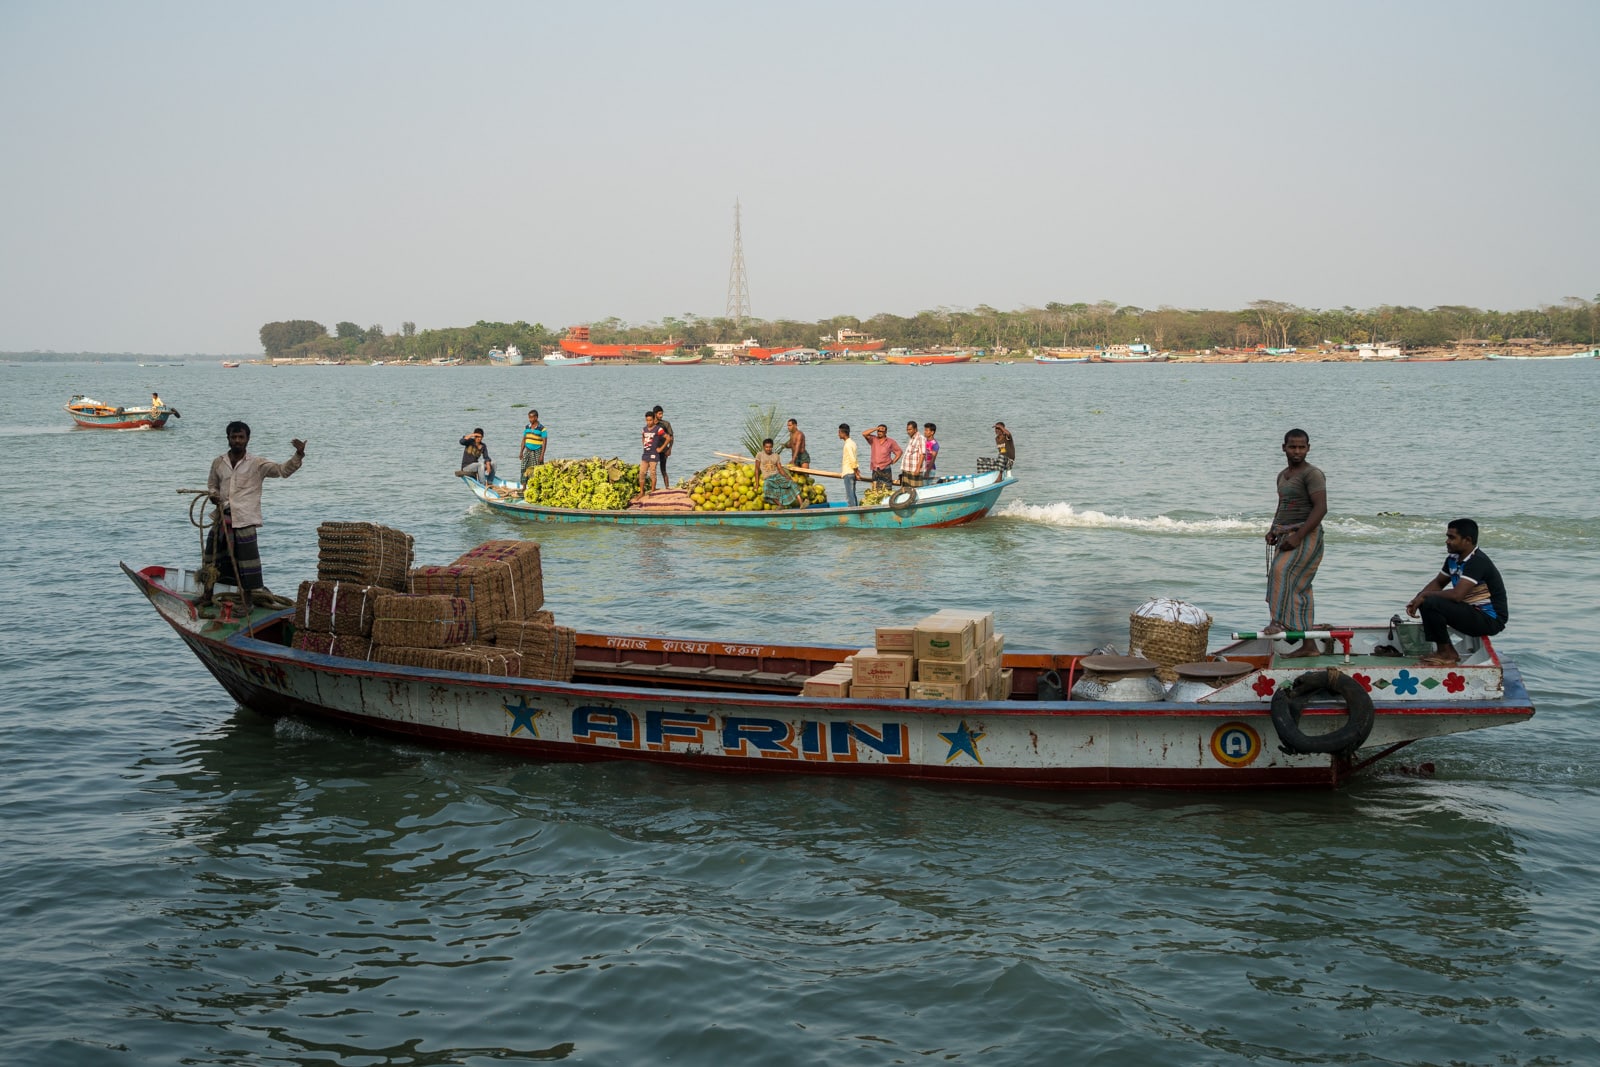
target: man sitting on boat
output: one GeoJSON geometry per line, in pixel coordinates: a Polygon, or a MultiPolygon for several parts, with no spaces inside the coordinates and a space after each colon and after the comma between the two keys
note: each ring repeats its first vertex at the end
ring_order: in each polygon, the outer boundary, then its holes
{"type": "Polygon", "coordinates": [[[763,499],[767,504],[783,508],[792,508],[800,506],[799,488],[789,476],[781,458],[774,450],[774,442],[771,438],[763,439],[762,451],[755,458],[758,474],[762,477],[763,499]]]}
{"type": "Polygon", "coordinates": [[[1425,637],[1435,643],[1436,651],[1421,658],[1418,663],[1425,666],[1454,666],[1461,659],[1450,638],[1449,630],[1476,637],[1496,635],[1503,630],[1509,618],[1506,590],[1498,569],[1477,546],[1479,527],[1473,519],[1458,519],[1448,524],[1446,538],[1447,558],[1439,573],[1405,607],[1409,616],[1421,615],[1425,637]]]}
{"type": "Polygon", "coordinates": [[[1016,453],[1013,436],[1003,422],[998,422],[994,425],[995,441],[998,451],[998,466],[1000,470],[1010,470],[1014,465],[1016,453]]]}
{"type": "Polygon", "coordinates": [[[486,484],[491,480],[493,469],[493,464],[484,441],[484,430],[476,427],[471,433],[461,438],[459,442],[463,449],[461,467],[455,472],[457,477],[472,477],[486,484]]]}

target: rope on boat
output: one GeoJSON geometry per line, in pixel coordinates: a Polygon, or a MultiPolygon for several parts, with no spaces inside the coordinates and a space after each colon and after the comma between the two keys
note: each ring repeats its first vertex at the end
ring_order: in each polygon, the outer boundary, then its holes
{"type": "MultiPolygon", "coordinates": [[[[191,495],[188,513],[190,524],[198,529],[200,544],[200,556],[203,562],[196,576],[209,597],[220,573],[214,563],[206,561],[206,543],[209,532],[220,525],[220,504],[208,513],[205,507],[210,501],[210,491],[202,489],[178,489],[178,494],[191,495]]],[[[292,601],[266,590],[258,590],[248,598],[252,605],[275,609],[291,606],[292,601]]],[[[235,576],[239,573],[232,537],[224,525],[218,539],[225,543],[235,576]]],[[[241,588],[238,592],[217,594],[213,599],[238,604],[243,607],[246,600],[245,591],[241,588]]]]}

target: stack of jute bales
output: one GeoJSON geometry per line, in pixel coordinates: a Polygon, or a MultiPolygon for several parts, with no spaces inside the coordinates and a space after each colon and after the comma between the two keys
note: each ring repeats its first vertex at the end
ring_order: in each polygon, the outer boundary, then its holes
{"type": "Polygon", "coordinates": [[[555,626],[551,614],[543,609],[543,580],[539,545],[533,542],[503,540],[486,542],[447,565],[416,567],[409,573],[408,592],[381,597],[375,608],[373,660],[394,664],[491,675],[569,681],[573,675],[576,641],[572,629],[555,626]]]}
{"type": "Polygon", "coordinates": [[[876,628],[874,647],[862,649],[834,668],[806,680],[802,695],[845,696],[860,699],[966,700],[1001,700],[1010,698],[1011,671],[1001,666],[1005,638],[993,630],[993,613],[945,609],[910,626],[889,626],[876,628]]]}
{"type": "Polygon", "coordinates": [[[404,588],[413,556],[413,539],[408,534],[373,522],[323,522],[318,528],[318,578],[299,585],[292,622],[295,628],[291,646],[300,650],[355,659],[368,659],[374,643],[373,630],[380,597],[404,588]]]}

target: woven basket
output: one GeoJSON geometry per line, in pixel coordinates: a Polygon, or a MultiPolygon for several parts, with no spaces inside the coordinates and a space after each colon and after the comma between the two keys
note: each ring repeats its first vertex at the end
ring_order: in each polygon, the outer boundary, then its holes
{"type": "Polygon", "coordinates": [[[1171,684],[1178,676],[1170,669],[1177,664],[1196,662],[1204,659],[1207,652],[1211,616],[1207,615],[1205,623],[1186,623],[1130,614],[1130,655],[1147,659],[1160,665],[1156,675],[1163,681],[1171,684]]]}
{"type": "Polygon", "coordinates": [[[378,645],[425,649],[442,648],[463,644],[471,639],[471,604],[464,599],[442,595],[388,594],[376,600],[371,634],[378,645]]]}
{"type": "Polygon", "coordinates": [[[358,660],[369,660],[373,647],[373,642],[369,637],[358,635],[346,635],[302,629],[295,632],[291,645],[293,649],[358,660]]]}
{"type": "Polygon", "coordinates": [[[373,610],[377,597],[390,591],[379,587],[359,585],[346,581],[303,581],[298,588],[293,619],[296,626],[303,630],[346,635],[368,636],[371,632],[374,618],[373,610]]]}
{"type": "Polygon", "coordinates": [[[365,586],[374,585],[393,590],[405,590],[408,571],[413,561],[413,538],[401,531],[370,522],[325,522],[318,526],[318,580],[346,582],[365,586]]]}

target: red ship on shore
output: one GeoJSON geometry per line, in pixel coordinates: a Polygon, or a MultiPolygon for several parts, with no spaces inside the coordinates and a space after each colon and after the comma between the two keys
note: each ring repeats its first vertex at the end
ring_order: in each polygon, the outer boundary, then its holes
{"type": "Polygon", "coordinates": [[[842,328],[837,331],[836,338],[823,340],[818,346],[820,350],[834,352],[875,352],[883,350],[887,342],[882,338],[872,338],[864,333],[842,328]]]}
{"type": "Polygon", "coordinates": [[[601,344],[590,341],[590,328],[586,326],[569,327],[567,335],[559,341],[560,349],[570,354],[591,357],[596,360],[638,358],[654,358],[677,351],[682,345],[677,342],[634,344],[601,344]]]}

